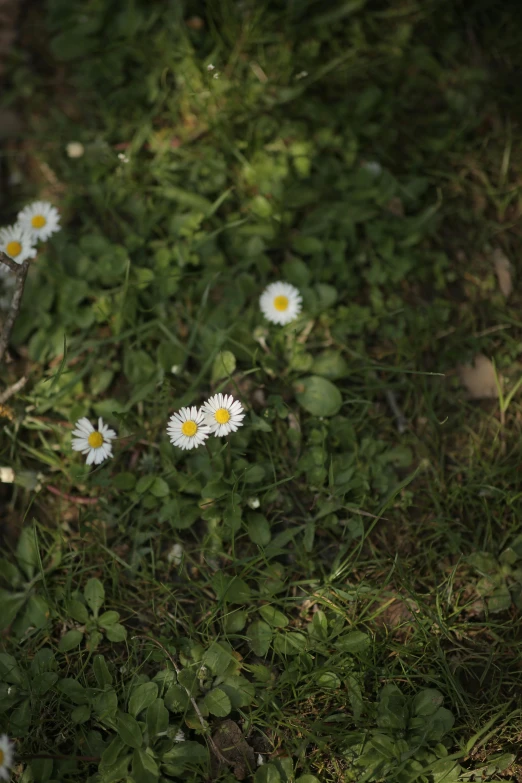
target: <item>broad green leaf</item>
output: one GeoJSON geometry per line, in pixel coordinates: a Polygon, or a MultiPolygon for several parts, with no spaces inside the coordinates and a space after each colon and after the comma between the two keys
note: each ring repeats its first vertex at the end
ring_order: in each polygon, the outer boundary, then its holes
{"type": "Polygon", "coordinates": [[[76,724],[80,724],[84,723],[90,719],[91,715],[91,707],[88,705],[80,705],[74,709],[71,713],[71,718],[72,722],[76,724]]]}
{"type": "Polygon", "coordinates": [[[211,582],[219,600],[225,600],[230,603],[239,604],[248,603],[251,599],[251,591],[249,586],[245,581],[238,577],[230,577],[218,571],[211,582]]]}
{"type": "Polygon", "coordinates": [[[239,633],[245,627],[248,617],[248,613],[244,610],[229,611],[226,616],[223,618],[225,631],[232,634],[239,633]]]}
{"type": "Polygon", "coordinates": [[[119,736],[125,744],[133,748],[138,748],[142,746],[143,739],[141,730],[135,718],[128,714],[121,713],[117,719],[116,728],[119,736]]]}
{"type": "Polygon", "coordinates": [[[286,627],[289,622],[288,618],[281,612],[271,605],[265,605],[259,608],[259,613],[266,622],[273,627],[282,628],[286,627]]]}
{"type": "Polygon", "coordinates": [[[161,698],[157,698],[147,709],[146,720],[149,736],[153,738],[166,732],[169,724],[169,714],[164,704],[164,700],[161,698]]]}
{"type": "Polygon", "coordinates": [[[309,376],[296,382],[295,387],[295,392],[297,401],[306,411],[315,416],[320,417],[328,417],[333,416],[339,412],[342,404],[342,397],[338,388],[328,380],[319,376],[309,376]]]}
{"type": "Polygon", "coordinates": [[[44,671],[35,676],[32,681],[32,694],[38,697],[42,697],[46,693],[54,686],[58,679],[58,675],[54,672],[44,671]]]}
{"type": "Polygon", "coordinates": [[[312,368],[314,375],[321,376],[331,380],[334,380],[345,377],[349,374],[348,364],[346,360],[339,351],[331,350],[327,350],[317,356],[314,360],[312,368]]]}
{"type": "Polygon", "coordinates": [[[105,632],[107,637],[110,641],[115,643],[124,641],[127,637],[127,633],[126,629],[121,623],[116,623],[106,628],[105,632]]]}
{"type": "Polygon", "coordinates": [[[326,672],[318,676],[317,681],[318,685],[330,689],[335,689],[339,688],[341,683],[339,677],[334,673],[330,672],[326,672]]]}
{"type": "Polygon", "coordinates": [[[254,621],[247,627],[246,635],[251,648],[256,655],[263,656],[268,652],[272,639],[273,633],[271,627],[263,621],[254,621]]]}
{"type": "Polygon", "coordinates": [[[303,634],[295,632],[278,633],[274,640],[274,648],[280,655],[296,655],[306,650],[307,646],[307,637],[303,634]]]}
{"type": "Polygon", "coordinates": [[[21,569],[29,580],[33,578],[39,565],[38,543],[37,540],[36,528],[32,527],[25,527],[21,531],[16,550],[16,559],[21,569]]]}
{"type": "Polygon", "coordinates": [[[234,355],[231,351],[226,350],[220,352],[217,354],[212,366],[211,377],[211,382],[213,385],[223,378],[228,378],[234,371],[236,367],[236,359],[234,355]]]}
{"type": "Polygon", "coordinates": [[[22,685],[24,680],[22,672],[15,658],[11,654],[0,652],[0,681],[18,685],[22,685]]]}
{"type": "Polygon", "coordinates": [[[84,595],[87,603],[96,618],[98,616],[99,610],[103,604],[105,599],[105,591],[102,583],[96,578],[91,578],[87,583],[84,590],[84,595]]]}
{"type": "Polygon", "coordinates": [[[75,599],[72,599],[66,603],[66,609],[68,616],[75,620],[77,622],[83,624],[87,622],[89,618],[89,614],[86,606],[80,601],[75,599]]]}
{"type": "Polygon", "coordinates": [[[257,544],[259,546],[265,546],[271,541],[271,531],[270,526],[266,518],[261,514],[253,513],[248,515],[248,534],[253,543],[257,544]]]}
{"type": "Polygon", "coordinates": [[[210,669],[214,675],[220,675],[224,674],[230,663],[233,656],[232,655],[231,650],[218,642],[213,642],[203,655],[202,659],[202,663],[210,669]]]}
{"type": "Polygon", "coordinates": [[[87,704],[89,700],[86,689],[76,680],[72,678],[65,678],[60,680],[57,686],[58,691],[62,693],[71,701],[76,705],[87,704]]]}
{"type": "Polygon", "coordinates": [[[156,761],[146,752],[139,748],[134,751],[132,762],[132,776],[135,783],[155,783],[159,778],[160,772],[156,761]]]}
{"type": "Polygon", "coordinates": [[[108,686],[112,685],[113,680],[106,663],[105,659],[103,655],[95,655],[93,661],[93,668],[97,683],[100,688],[104,688],[108,686]]]}
{"type": "Polygon", "coordinates": [[[279,771],[275,765],[269,762],[268,764],[264,764],[257,769],[254,776],[254,783],[280,783],[281,779],[279,771]]]}
{"type": "Polygon", "coordinates": [[[126,472],[122,472],[113,478],[112,482],[114,487],[119,490],[126,491],[131,491],[135,487],[136,481],[136,476],[132,473],[126,472]]]}
{"type": "Polygon", "coordinates": [[[93,699],[93,708],[100,721],[113,720],[116,715],[118,704],[118,698],[116,692],[113,690],[109,690],[99,694],[93,699]]]}
{"type": "Polygon", "coordinates": [[[136,485],[135,490],[139,495],[143,494],[149,490],[155,482],[156,478],[154,475],[146,475],[141,477],[138,481],[136,485]]]}
{"type": "Polygon", "coordinates": [[[104,769],[99,780],[99,783],[119,783],[122,781],[127,781],[128,777],[128,770],[132,757],[129,755],[123,756],[115,762],[112,766],[106,767],[104,769]]]}
{"type": "Polygon", "coordinates": [[[442,705],[444,698],[441,692],[435,689],[426,688],[417,693],[412,702],[412,707],[414,714],[424,716],[432,715],[442,705]]]}
{"type": "Polygon", "coordinates": [[[151,705],[156,699],[158,695],[158,685],[153,682],[146,682],[138,686],[132,693],[129,700],[128,709],[129,713],[134,717],[137,717],[140,712],[151,705]]]}
{"type": "Polygon", "coordinates": [[[165,480],[160,477],[156,477],[153,483],[149,489],[150,492],[154,497],[161,498],[167,497],[170,493],[170,489],[168,484],[165,480]]]}
{"type": "Polygon", "coordinates": [[[319,779],[315,776],[311,774],[307,773],[306,773],[296,778],[296,783],[320,783],[319,779]]]}
{"type": "Polygon", "coordinates": [[[62,652],[67,652],[79,646],[83,640],[84,635],[82,631],[76,630],[73,629],[65,633],[63,637],[59,640],[58,649],[62,652]]]}
{"type": "Polygon", "coordinates": [[[9,717],[9,732],[12,737],[21,737],[27,735],[31,721],[32,714],[30,701],[26,699],[12,711],[9,717]]]}
{"type": "Polygon", "coordinates": [[[369,636],[367,633],[360,631],[353,631],[335,640],[335,648],[341,652],[356,653],[363,651],[370,645],[371,641],[369,636]]]}
{"type": "Polygon", "coordinates": [[[204,699],[204,703],[211,714],[219,717],[223,717],[229,714],[232,708],[230,700],[226,693],[219,688],[215,688],[207,693],[204,699]]]}
{"type": "Polygon", "coordinates": [[[0,588],[0,631],[2,631],[10,626],[15,619],[17,614],[24,604],[26,600],[26,593],[11,593],[0,588]]]}
{"type": "Polygon", "coordinates": [[[188,707],[190,703],[190,699],[185,689],[181,685],[173,684],[169,688],[164,697],[164,703],[171,712],[177,713],[184,712],[188,707]]]}
{"type": "Polygon", "coordinates": [[[119,613],[113,610],[108,610],[110,611],[103,612],[98,619],[98,623],[102,628],[106,629],[118,622],[120,617],[119,613]]]}
{"type": "Polygon", "coordinates": [[[206,746],[200,743],[193,741],[183,741],[185,742],[176,743],[173,748],[165,753],[162,760],[168,763],[192,763],[194,764],[207,762],[209,753],[206,746]]]}

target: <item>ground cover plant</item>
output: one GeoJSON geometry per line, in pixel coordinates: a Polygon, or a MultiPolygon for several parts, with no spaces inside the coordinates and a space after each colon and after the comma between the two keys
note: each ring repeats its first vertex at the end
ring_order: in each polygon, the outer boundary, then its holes
{"type": "MultiPolygon", "coordinates": [[[[21,133],[2,144],[2,175],[9,194],[0,229],[14,224],[34,201],[55,204],[60,228],[27,259],[27,280],[2,369],[0,628],[0,773],[25,783],[213,781],[295,782],[520,780],[521,686],[520,394],[522,329],[517,263],[520,247],[520,115],[516,91],[522,18],[516,7],[493,11],[486,2],[249,2],[171,3],[49,0],[26,7],[1,106],[19,114],[21,133]]],[[[17,259],[2,273],[2,321],[8,317],[17,259]]]]}

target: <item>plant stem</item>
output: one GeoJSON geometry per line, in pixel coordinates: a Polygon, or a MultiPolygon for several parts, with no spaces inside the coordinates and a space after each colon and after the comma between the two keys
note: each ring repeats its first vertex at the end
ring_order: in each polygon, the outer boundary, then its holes
{"type": "Polygon", "coordinates": [[[4,321],[0,338],[0,361],[2,360],[8,344],[13,326],[19,311],[25,283],[29,265],[27,261],[17,264],[10,259],[3,253],[0,252],[0,262],[9,267],[16,274],[15,289],[11,301],[9,311],[4,321]]]}

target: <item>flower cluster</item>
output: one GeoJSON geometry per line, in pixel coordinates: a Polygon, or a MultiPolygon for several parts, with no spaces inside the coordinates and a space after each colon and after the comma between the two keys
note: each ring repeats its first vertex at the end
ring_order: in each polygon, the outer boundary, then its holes
{"type": "Polygon", "coordinates": [[[216,437],[222,437],[236,431],[243,423],[244,413],[242,405],[230,395],[219,393],[207,400],[199,410],[194,406],[189,408],[185,407],[171,416],[167,427],[167,431],[172,444],[182,449],[193,449],[201,445],[211,433],[216,437]]]}
{"type": "MultiPolygon", "coordinates": [[[[242,425],[245,414],[241,403],[231,396],[218,393],[206,401],[200,409],[195,406],[183,408],[171,416],[166,429],[172,444],[182,449],[192,449],[200,446],[211,433],[217,437],[222,437],[236,431],[242,425]]],[[[112,440],[117,437],[116,432],[108,427],[100,416],[97,430],[87,418],[83,417],[76,422],[73,432],[72,449],[86,455],[86,465],[98,465],[112,456],[112,440]]]]}
{"type": "Polygon", "coordinates": [[[45,241],[53,234],[60,230],[59,220],[60,216],[58,210],[48,202],[42,201],[37,201],[23,208],[18,214],[17,221],[14,225],[0,229],[0,250],[16,263],[20,264],[28,259],[36,257],[36,242],[45,241]]]}

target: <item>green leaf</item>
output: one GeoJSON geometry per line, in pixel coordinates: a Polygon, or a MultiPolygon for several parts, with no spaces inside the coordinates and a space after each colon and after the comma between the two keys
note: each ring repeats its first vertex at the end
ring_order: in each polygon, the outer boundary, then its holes
{"type": "Polygon", "coordinates": [[[126,491],[131,491],[135,486],[136,482],[136,478],[134,474],[129,472],[122,472],[113,478],[112,482],[114,487],[119,490],[126,491]]]}
{"type": "Polygon", "coordinates": [[[224,618],[224,627],[227,633],[234,634],[238,633],[244,629],[249,614],[244,610],[235,610],[229,612],[224,618]]]}
{"type": "Polygon", "coordinates": [[[169,724],[169,714],[164,704],[164,700],[161,698],[157,698],[147,709],[146,720],[149,736],[149,737],[153,738],[166,732],[169,724]]]}
{"type": "Polygon", "coordinates": [[[412,702],[412,708],[415,715],[426,716],[432,715],[442,705],[444,698],[441,692],[439,690],[426,688],[417,693],[412,702]]]}
{"type": "Polygon", "coordinates": [[[141,477],[138,481],[136,485],[135,491],[139,494],[143,494],[149,490],[155,482],[157,478],[153,475],[146,475],[141,477]]]}
{"type": "Polygon", "coordinates": [[[295,783],[320,783],[319,779],[315,776],[311,774],[307,773],[306,773],[298,777],[295,783]]]}
{"type": "Polygon", "coordinates": [[[136,749],[133,755],[132,764],[132,776],[135,783],[155,783],[159,778],[160,772],[156,761],[147,753],[141,749],[136,749]]]}
{"type": "Polygon", "coordinates": [[[257,544],[259,546],[265,546],[271,541],[271,531],[270,526],[266,518],[262,514],[256,513],[252,513],[248,515],[248,534],[253,543],[257,544]]]}
{"type": "Polygon", "coordinates": [[[103,604],[105,599],[105,591],[102,583],[96,578],[91,578],[87,583],[84,590],[84,595],[87,603],[93,613],[94,617],[98,617],[99,610],[103,604]]]}
{"type": "Polygon", "coordinates": [[[24,604],[26,600],[26,593],[11,593],[5,590],[0,589],[0,631],[3,631],[11,625],[15,619],[18,612],[24,604]]]}
{"type": "Polygon", "coordinates": [[[170,711],[176,713],[184,712],[188,707],[190,703],[190,699],[185,689],[181,685],[173,684],[169,688],[165,695],[164,700],[165,704],[170,711]]]}
{"type": "Polygon", "coordinates": [[[110,610],[103,613],[99,616],[98,623],[102,628],[106,629],[118,622],[120,617],[119,613],[112,610],[110,610]]]}
{"type": "Polygon", "coordinates": [[[236,359],[234,355],[231,351],[226,350],[220,352],[217,354],[212,366],[211,377],[211,382],[213,386],[216,382],[224,378],[228,378],[234,371],[236,367],[236,359]]]}
{"type": "Polygon", "coordinates": [[[128,768],[132,758],[130,755],[124,756],[116,761],[112,766],[105,767],[98,782],[100,783],[119,783],[124,780],[128,780],[128,768]]]}
{"type": "Polygon", "coordinates": [[[7,653],[0,653],[0,681],[12,684],[22,685],[24,681],[22,672],[15,658],[11,655],[7,653]]]}
{"type": "Polygon", "coordinates": [[[259,613],[266,622],[273,627],[282,628],[286,627],[289,622],[288,618],[281,612],[271,605],[265,605],[259,608],[259,613]]]}
{"type": "Polygon", "coordinates": [[[331,350],[326,350],[315,358],[312,368],[314,374],[320,376],[333,380],[345,377],[349,374],[348,364],[346,360],[339,351],[331,350]]]}
{"type": "Polygon", "coordinates": [[[331,672],[326,672],[318,676],[317,681],[318,685],[330,689],[335,689],[339,688],[341,683],[339,677],[335,673],[331,672]]]}
{"type": "Polygon", "coordinates": [[[128,714],[121,713],[117,720],[116,726],[117,732],[119,736],[125,744],[133,748],[140,748],[143,741],[142,732],[135,718],[128,714]]]}
{"type": "Polygon", "coordinates": [[[99,694],[93,699],[93,708],[100,721],[111,721],[115,718],[118,706],[118,700],[116,692],[113,690],[109,690],[99,694]]]}
{"type": "Polygon", "coordinates": [[[298,402],[306,411],[315,416],[322,417],[328,417],[333,416],[339,412],[342,404],[342,397],[338,388],[328,380],[319,376],[311,376],[299,380],[295,385],[296,398],[298,402]]]}
{"type": "Polygon", "coordinates": [[[91,715],[91,707],[88,705],[82,705],[75,708],[71,713],[71,719],[73,723],[77,724],[81,724],[86,722],[90,719],[91,715]]]}
{"type": "Polygon", "coordinates": [[[202,663],[210,669],[214,675],[218,676],[224,674],[230,663],[233,658],[231,651],[223,645],[218,642],[213,642],[203,655],[202,659],[202,663]]]}
{"type": "Polygon", "coordinates": [[[303,634],[295,632],[289,632],[276,635],[274,642],[274,648],[280,655],[296,655],[307,650],[307,637],[303,634]]]}
{"type": "Polygon", "coordinates": [[[211,714],[220,717],[224,717],[230,713],[232,708],[230,700],[226,693],[219,688],[215,688],[207,693],[204,699],[204,703],[211,714]]]}
{"type": "Polygon", "coordinates": [[[12,712],[9,717],[9,732],[12,737],[19,737],[27,735],[31,721],[31,717],[32,713],[30,700],[26,699],[15,709],[12,712]]]}
{"type": "Polygon", "coordinates": [[[341,652],[356,653],[361,652],[369,646],[371,642],[369,635],[367,633],[360,631],[353,631],[335,640],[335,648],[341,652]]]}
{"type": "Polygon", "coordinates": [[[62,652],[67,652],[79,646],[83,639],[84,635],[82,631],[76,630],[73,629],[65,633],[63,637],[59,640],[58,649],[62,652]]]}
{"type": "Polygon", "coordinates": [[[78,705],[87,704],[89,700],[87,692],[85,688],[73,678],[65,678],[60,680],[57,686],[57,690],[65,695],[69,700],[78,705]]]}
{"type": "Polygon", "coordinates": [[[94,630],[88,635],[86,646],[90,653],[97,649],[103,638],[103,634],[98,630],[94,630]]]}
{"type": "Polygon", "coordinates": [[[200,764],[208,761],[208,751],[206,746],[194,741],[186,741],[175,744],[173,748],[164,754],[162,760],[170,764],[176,763],[187,764],[200,764]]]}
{"type": "Polygon", "coordinates": [[[21,569],[29,580],[33,578],[39,565],[39,558],[36,528],[32,527],[25,527],[21,531],[16,550],[16,558],[21,569]]]}
{"type": "Polygon", "coordinates": [[[41,697],[51,689],[58,680],[58,675],[54,672],[50,672],[42,672],[33,678],[31,685],[32,685],[32,694],[38,697],[41,697]]]}
{"type": "Polygon", "coordinates": [[[238,577],[233,576],[231,577],[226,575],[221,572],[217,572],[213,578],[212,584],[219,600],[225,600],[230,603],[235,604],[239,604],[248,603],[251,599],[251,591],[249,586],[245,581],[238,577]]]}
{"type": "Polygon", "coordinates": [[[66,610],[69,617],[70,617],[79,623],[84,624],[88,621],[89,617],[88,611],[85,605],[79,600],[72,599],[66,603],[66,610]]]}
{"type": "Polygon", "coordinates": [[[112,685],[113,680],[106,663],[105,659],[103,655],[95,655],[93,661],[93,668],[97,683],[100,688],[105,688],[112,685]]]}
{"type": "Polygon", "coordinates": [[[257,769],[254,776],[254,783],[280,783],[281,779],[280,774],[277,768],[274,764],[268,763],[269,764],[264,764],[257,769]]]}
{"type": "Polygon", "coordinates": [[[137,717],[140,712],[151,705],[157,698],[158,694],[158,685],[153,682],[146,682],[138,686],[132,693],[129,700],[128,709],[129,713],[134,717],[137,717]]]}
{"type": "Polygon", "coordinates": [[[156,477],[153,483],[149,489],[150,492],[154,497],[161,498],[167,497],[170,493],[170,488],[168,484],[165,480],[160,477],[156,477]]]}
{"type": "Polygon", "coordinates": [[[126,629],[123,625],[119,623],[115,623],[107,628],[105,632],[108,639],[112,642],[123,642],[127,637],[127,633],[126,629]]]}
{"type": "Polygon", "coordinates": [[[269,625],[263,621],[254,621],[247,627],[246,635],[251,648],[256,655],[263,656],[268,652],[272,640],[273,632],[269,625]]]}

